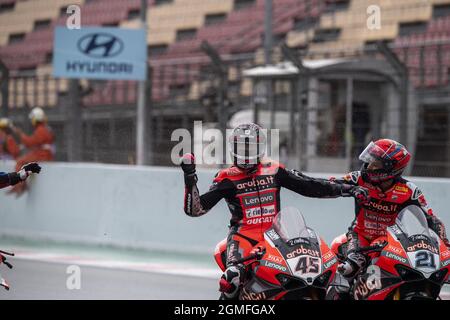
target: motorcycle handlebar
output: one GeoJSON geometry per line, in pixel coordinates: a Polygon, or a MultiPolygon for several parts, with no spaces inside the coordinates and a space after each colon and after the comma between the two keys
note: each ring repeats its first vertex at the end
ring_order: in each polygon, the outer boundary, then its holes
{"type": "Polygon", "coordinates": [[[380,244],[376,244],[372,246],[362,247],[361,247],[357,249],[356,248],[356,252],[362,253],[366,253],[371,251],[375,252],[377,251],[381,251],[387,244],[387,242],[384,242],[380,244]]]}
{"type": "Polygon", "coordinates": [[[243,258],[239,259],[234,262],[234,264],[238,264],[251,260],[259,260],[263,257],[264,253],[265,255],[266,249],[264,248],[259,251],[253,254],[243,258]]]}
{"type": "MultiPolygon", "coordinates": [[[[0,263],[2,263],[6,265],[9,269],[12,269],[13,267],[7,260],[6,262],[6,258],[3,256],[1,256],[0,259],[0,263]]],[[[0,255],[3,255],[14,256],[14,253],[7,252],[2,250],[0,250],[0,255]]]]}
{"type": "Polygon", "coordinates": [[[15,256],[15,254],[13,253],[8,252],[1,250],[0,249],[0,254],[8,255],[11,256],[15,256]]]}

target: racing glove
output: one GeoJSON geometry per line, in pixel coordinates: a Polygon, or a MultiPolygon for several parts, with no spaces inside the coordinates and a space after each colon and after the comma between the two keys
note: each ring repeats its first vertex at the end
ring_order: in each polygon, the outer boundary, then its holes
{"type": "Polygon", "coordinates": [[[355,186],[347,184],[342,184],[342,187],[341,192],[343,197],[352,197],[356,199],[359,203],[368,203],[370,200],[369,191],[365,188],[359,186],[355,186]]]}
{"type": "Polygon", "coordinates": [[[366,257],[363,255],[359,253],[358,253],[353,252],[349,253],[345,261],[342,263],[338,265],[338,270],[344,277],[349,278],[353,278],[356,274],[366,263],[366,257]]]}
{"type": "Polygon", "coordinates": [[[31,163],[25,164],[25,165],[21,167],[21,169],[17,172],[21,181],[23,181],[27,179],[31,174],[35,173],[39,174],[41,170],[41,168],[37,163],[33,162],[31,163]]]}
{"type": "Polygon", "coordinates": [[[186,187],[187,186],[191,186],[195,184],[198,180],[196,173],[195,156],[190,153],[186,153],[188,154],[184,154],[182,158],[181,157],[180,165],[184,173],[184,178],[186,187]]]}
{"type": "Polygon", "coordinates": [[[220,286],[219,291],[223,292],[224,296],[228,299],[232,299],[236,297],[238,293],[240,285],[241,285],[244,273],[244,267],[242,264],[238,264],[229,267],[225,270],[220,280],[219,285],[220,286]]]}

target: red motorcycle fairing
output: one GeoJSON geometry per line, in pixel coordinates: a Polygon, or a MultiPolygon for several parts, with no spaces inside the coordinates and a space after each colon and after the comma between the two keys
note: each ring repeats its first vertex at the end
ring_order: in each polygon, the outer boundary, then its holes
{"type": "MultiPolygon", "coordinates": [[[[440,267],[427,278],[421,276],[419,272],[415,271],[419,262],[420,264],[421,255],[430,256],[421,248],[415,249],[410,245],[405,248],[404,244],[397,240],[392,231],[388,229],[387,244],[374,264],[368,267],[367,271],[358,278],[354,288],[354,298],[360,300],[384,300],[389,299],[398,300],[402,298],[401,293],[402,288],[411,287],[411,291],[417,290],[420,293],[424,291],[424,296],[431,298],[436,299],[439,294],[442,283],[448,279],[450,270],[450,260],[445,266],[440,259],[440,267]],[[446,272],[445,278],[437,280],[440,272],[446,272]],[[415,261],[413,265],[411,264],[413,256],[420,256],[415,261]]],[[[450,254],[441,239],[439,247],[444,250],[439,256],[450,254]]]]}
{"type": "MultiPolygon", "coordinates": [[[[265,247],[265,252],[259,260],[253,260],[244,262],[247,268],[249,277],[244,283],[239,298],[243,300],[257,300],[295,298],[307,297],[313,299],[324,298],[328,286],[333,280],[336,273],[338,259],[323,240],[312,229],[306,228],[309,238],[301,237],[290,239],[286,242],[281,238],[274,227],[265,232],[263,241],[259,242],[251,253],[265,247]]],[[[214,258],[221,269],[225,270],[226,240],[222,240],[216,247],[214,258]]]]}
{"type": "MultiPolygon", "coordinates": [[[[378,252],[367,251],[365,255],[369,257],[372,262],[365,271],[356,276],[352,291],[354,299],[380,300],[385,299],[407,299],[422,295],[422,298],[437,298],[443,283],[447,282],[450,276],[450,251],[442,240],[433,231],[429,230],[427,223],[423,218],[423,212],[415,206],[404,208],[405,212],[395,224],[387,228],[386,245],[378,252]],[[421,228],[421,231],[407,234],[401,230],[403,225],[412,223],[411,217],[415,217],[412,229],[421,228]],[[409,217],[403,221],[407,212],[409,217]],[[424,267],[428,275],[424,276],[424,267]]],[[[346,258],[346,234],[336,237],[332,243],[332,249],[341,262],[346,258]]],[[[369,244],[363,244],[372,247],[378,239],[369,244]]]]}

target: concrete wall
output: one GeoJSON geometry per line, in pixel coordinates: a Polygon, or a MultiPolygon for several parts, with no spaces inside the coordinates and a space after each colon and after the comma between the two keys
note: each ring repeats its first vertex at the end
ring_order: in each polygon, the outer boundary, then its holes
{"type": "MultiPolygon", "coordinates": [[[[230,215],[223,200],[204,217],[194,218],[186,216],[183,211],[183,182],[181,170],[176,168],[150,167],[139,167],[116,165],[53,163],[43,165],[43,170],[40,175],[32,178],[30,182],[31,191],[18,198],[6,194],[7,188],[0,191],[0,236],[10,235],[29,239],[77,242],[92,244],[102,244],[126,247],[203,252],[212,252],[216,243],[226,236],[230,215]]],[[[284,189],[281,194],[283,206],[296,206],[302,211],[308,224],[318,232],[328,243],[337,235],[345,232],[353,218],[353,201],[349,199],[311,199],[300,196],[284,189]]],[[[418,178],[412,180],[421,186],[431,205],[448,226],[450,225],[450,213],[447,209],[450,197],[450,179],[430,179],[418,178]]],[[[205,192],[214,176],[215,170],[199,170],[199,190],[205,192]]],[[[0,167],[1,171],[11,171],[13,167],[12,163],[2,163],[0,167]]]]}

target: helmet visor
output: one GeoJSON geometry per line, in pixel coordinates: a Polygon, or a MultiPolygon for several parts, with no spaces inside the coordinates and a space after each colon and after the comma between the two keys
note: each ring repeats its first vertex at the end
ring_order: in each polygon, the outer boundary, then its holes
{"type": "Polygon", "coordinates": [[[265,151],[265,144],[261,142],[248,141],[250,139],[246,138],[245,139],[246,141],[238,141],[234,142],[232,146],[233,148],[232,153],[236,158],[244,160],[250,160],[255,159],[255,160],[263,155],[265,151]]]}
{"type": "Polygon", "coordinates": [[[379,161],[383,161],[391,159],[390,154],[390,152],[395,151],[393,150],[387,149],[389,150],[384,150],[378,146],[372,141],[369,144],[359,156],[359,160],[360,160],[366,163],[371,163],[378,160],[379,161]]]}
{"type": "Polygon", "coordinates": [[[257,164],[259,160],[265,153],[266,144],[262,141],[257,141],[257,139],[253,139],[248,137],[238,137],[234,136],[230,144],[231,153],[236,159],[238,163],[243,164],[257,164]]]}

